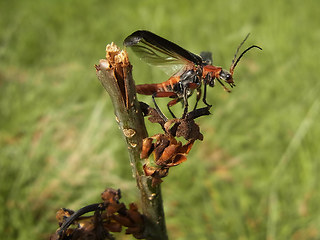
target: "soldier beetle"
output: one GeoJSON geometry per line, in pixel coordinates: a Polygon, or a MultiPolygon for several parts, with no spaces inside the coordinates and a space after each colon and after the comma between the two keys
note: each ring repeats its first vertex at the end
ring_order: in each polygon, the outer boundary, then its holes
{"type": "Polygon", "coordinates": [[[230,85],[232,89],[235,85],[233,78],[234,70],[243,55],[251,49],[256,48],[263,50],[259,46],[253,45],[249,47],[245,50],[237,57],[240,48],[249,36],[249,33],[241,43],[237,49],[231,64],[229,71],[223,69],[219,67],[212,65],[212,58],[210,52],[204,52],[199,55],[194,54],[172,42],[161,37],[149,31],[143,30],[138,30],[133,33],[124,40],[124,46],[130,47],[136,54],[140,58],[150,64],[160,67],[165,67],[171,73],[171,77],[165,82],[153,84],[144,84],[136,86],[137,93],[145,95],[152,95],[152,98],[158,112],[161,112],[155,101],[155,97],[166,97],[175,98],[167,104],[169,111],[174,118],[176,118],[170,107],[183,100],[184,108],[183,119],[188,111],[188,99],[193,93],[195,89],[197,93],[196,103],[194,109],[196,109],[201,96],[201,86],[204,85],[202,100],[206,106],[212,106],[206,102],[207,86],[215,87],[215,81],[218,81],[227,92],[231,92],[224,84],[224,82],[230,85]]]}

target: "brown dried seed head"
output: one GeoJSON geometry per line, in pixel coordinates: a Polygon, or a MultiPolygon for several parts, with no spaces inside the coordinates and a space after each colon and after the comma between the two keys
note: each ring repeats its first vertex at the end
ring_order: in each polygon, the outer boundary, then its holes
{"type": "Polygon", "coordinates": [[[145,159],[149,157],[149,156],[153,150],[153,143],[152,145],[153,139],[151,138],[145,138],[144,140],[143,138],[142,149],[140,154],[140,158],[143,159],[145,159]]]}
{"type": "Polygon", "coordinates": [[[143,169],[144,171],[146,176],[151,176],[155,173],[156,169],[156,168],[151,167],[146,164],[143,165],[143,169]]]}
{"type": "Polygon", "coordinates": [[[102,200],[107,203],[118,203],[118,201],[119,201],[121,197],[121,193],[120,189],[116,190],[111,188],[107,188],[101,195],[102,200]]]}
{"type": "Polygon", "coordinates": [[[181,142],[178,143],[180,144],[172,144],[165,148],[161,156],[156,162],[157,165],[165,165],[167,161],[168,161],[174,157],[178,152],[178,151],[181,146],[181,142]]]}
{"type": "Polygon", "coordinates": [[[176,166],[187,160],[187,158],[186,154],[180,154],[182,153],[178,154],[173,158],[171,162],[168,162],[166,166],[171,167],[176,166]]]}

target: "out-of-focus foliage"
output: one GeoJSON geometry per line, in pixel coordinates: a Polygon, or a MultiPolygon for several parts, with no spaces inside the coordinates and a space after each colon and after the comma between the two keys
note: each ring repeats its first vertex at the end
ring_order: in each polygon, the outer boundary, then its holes
{"type": "MultiPolygon", "coordinates": [[[[213,104],[212,115],[198,119],[205,141],[194,145],[187,161],[172,170],[162,185],[168,230],[170,239],[320,239],[319,149],[320,133],[319,117],[320,107],[319,97],[320,83],[319,79],[320,5],[318,1],[233,0],[227,1],[130,1],[43,1],[30,1],[0,1],[0,239],[45,239],[56,229],[55,212],[62,207],[75,209],[97,201],[102,189],[109,187],[121,188],[128,202],[137,201],[138,195],[130,167],[125,145],[115,122],[111,102],[96,78],[94,64],[104,57],[105,46],[112,41],[121,46],[123,39],[137,29],[148,29],[195,53],[205,50],[212,51],[214,64],[228,68],[237,47],[247,33],[251,33],[246,46],[257,43],[264,51],[252,51],[243,58],[236,69],[234,77],[237,86],[230,95],[219,86],[208,90],[208,102],[213,104]]],[[[166,75],[142,62],[130,53],[136,83],[159,82],[167,79],[166,75]]],[[[159,103],[164,107],[168,99],[160,99],[159,103]]],[[[139,97],[145,101],[152,104],[150,97],[139,97]]],[[[159,131],[150,129],[150,136],[159,131]]],[[[172,110],[181,111],[178,104],[172,110]]],[[[118,239],[129,239],[121,234],[118,239]]]]}

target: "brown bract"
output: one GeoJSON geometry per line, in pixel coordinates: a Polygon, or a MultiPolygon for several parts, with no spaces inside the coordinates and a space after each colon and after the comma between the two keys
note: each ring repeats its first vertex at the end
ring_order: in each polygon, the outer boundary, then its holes
{"type": "Polygon", "coordinates": [[[153,108],[142,102],[139,103],[145,116],[148,116],[148,120],[153,123],[158,123],[164,131],[164,134],[159,134],[143,139],[142,148],[140,155],[140,159],[147,159],[147,160],[143,167],[146,176],[152,176],[152,186],[160,184],[163,178],[167,176],[170,167],[176,166],[187,160],[187,156],[196,140],[203,140],[203,136],[200,132],[199,126],[195,123],[194,119],[198,118],[198,117],[211,114],[208,107],[197,109],[186,114],[185,118],[165,119],[164,115],[159,113],[153,108]],[[184,144],[176,139],[177,137],[181,137],[188,141],[184,144]]]}
{"type": "Polygon", "coordinates": [[[156,185],[162,182],[161,178],[167,176],[170,167],[176,166],[187,160],[187,156],[193,145],[194,140],[190,140],[184,145],[179,141],[176,140],[172,135],[168,134],[157,134],[151,137],[143,139],[143,145],[142,150],[140,155],[141,159],[149,158],[152,153],[154,165],[153,167],[150,161],[143,166],[145,174],[153,178],[152,184],[156,185]]]}
{"type": "Polygon", "coordinates": [[[120,190],[115,190],[108,187],[101,195],[103,202],[101,203],[88,205],[75,212],[67,209],[60,209],[57,213],[57,218],[60,227],[55,234],[51,236],[51,240],[91,240],[115,239],[111,233],[112,232],[121,232],[122,227],[126,227],[126,234],[132,234],[136,239],[141,239],[145,236],[143,235],[144,229],[144,218],[142,214],[140,214],[136,205],[131,203],[128,210],[124,203],[120,203],[121,194],[120,190]],[[81,216],[89,212],[94,212],[93,216],[81,216]]]}
{"type": "Polygon", "coordinates": [[[144,103],[140,102],[141,108],[145,116],[148,116],[148,120],[153,123],[159,123],[163,130],[174,137],[182,137],[188,141],[191,140],[203,140],[203,136],[200,131],[199,125],[195,123],[195,119],[202,116],[210,115],[210,107],[207,107],[196,109],[188,113],[185,118],[164,119],[155,109],[144,103]]]}

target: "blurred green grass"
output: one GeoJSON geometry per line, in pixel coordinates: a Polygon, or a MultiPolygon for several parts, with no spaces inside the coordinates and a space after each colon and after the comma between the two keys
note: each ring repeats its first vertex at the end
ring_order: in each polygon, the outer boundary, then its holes
{"type": "MultiPolygon", "coordinates": [[[[105,46],[112,41],[121,46],[123,38],[138,29],[148,29],[177,43],[195,53],[205,50],[213,51],[214,64],[228,68],[236,48],[246,34],[252,32],[247,44],[257,44],[263,48],[263,52],[251,51],[240,63],[236,70],[235,79],[237,86],[231,94],[227,94],[218,86],[209,90],[208,102],[214,104],[213,115],[199,120],[205,138],[203,142],[196,143],[186,163],[172,170],[162,185],[168,230],[171,239],[320,239],[319,143],[320,139],[319,112],[319,79],[320,3],[316,1],[256,1],[252,0],[182,1],[43,1],[0,1],[0,216],[0,239],[46,239],[56,229],[55,212],[60,206],[76,209],[99,200],[99,194],[107,187],[121,188],[126,202],[136,201],[138,197],[125,148],[114,118],[111,103],[95,76],[94,64],[104,57],[105,46]]],[[[138,83],[163,81],[166,77],[157,69],[151,68],[131,55],[135,78],[138,83]]],[[[148,97],[141,97],[145,101],[151,102],[148,97]]],[[[118,239],[131,239],[120,235],[118,239]]]]}

